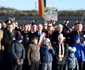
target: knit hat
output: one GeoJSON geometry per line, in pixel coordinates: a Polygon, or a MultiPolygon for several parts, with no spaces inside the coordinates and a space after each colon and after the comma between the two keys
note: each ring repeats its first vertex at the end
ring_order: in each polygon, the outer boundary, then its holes
{"type": "Polygon", "coordinates": [[[22,40],[23,40],[23,37],[19,31],[17,31],[16,39],[17,41],[22,40]]]}
{"type": "Polygon", "coordinates": [[[50,41],[50,39],[49,38],[45,38],[44,40],[44,44],[51,42],[50,41]]]}
{"type": "Polygon", "coordinates": [[[74,47],[69,47],[68,50],[70,52],[75,52],[76,50],[76,48],[74,47]]]}

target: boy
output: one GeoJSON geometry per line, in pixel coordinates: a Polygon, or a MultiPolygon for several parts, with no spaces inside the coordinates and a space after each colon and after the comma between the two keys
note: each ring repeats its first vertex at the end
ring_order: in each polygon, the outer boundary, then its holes
{"type": "Polygon", "coordinates": [[[30,66],[30,70],[38,70],[39,66],[40,56],[40,48],[37,43],[38,43],[38,37],[34,35],[33,35],[31,39],[31,43],[27,46],[27,57],[28,63],[30,66]]]}
{"type": "Polygon", "coordinates": [[[11,60],[12,68],[11,70],[22,70],[23,60],[24,62],[25,56],[25,51],[24,47],[21,42],[22,42],[23,38],[24,37],[20,34],[19,30],[16,35],[16,39],[12,44],[10,47],[10,56],[11,60]]]}
{"type": "Polygon", "coordinates": [[[45,38],[44,43],[43,47],[42,45],[40,49],[41,54],[41,58],[42,68],[41,70],[52,70],[52,66],[53,56],[55,53],[53,47],[51,45],[50,39],[49,38],[45,38]]]}
{"type": "Polygon", "coordinates": [[[76,48],[75,47],[71,48],[73,47],[69,47],[68,50],[69,54],[68,59],[68,70],[79,70],[79,67],[78,62],[76,58],[74,52],[75,54],[76,48]]]}

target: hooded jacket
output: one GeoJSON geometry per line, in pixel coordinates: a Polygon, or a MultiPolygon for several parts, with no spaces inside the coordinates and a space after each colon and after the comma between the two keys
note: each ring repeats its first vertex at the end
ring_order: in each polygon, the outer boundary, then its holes
{"type": "Polygon", "coordinates": [[[40,49],[41,57],[41,61],[46,63],[54,61],[53,60],[53,56],[55,53],[54,49],[48,49],[47,46],[43,45],[43,47],[42,45],[40,49]]]}
{"type": "Polygon", "coordinates": [[[85,50],[85,48],[83,44],[82,45],[81,40],[77,45],[76,40],[77,40],[81,37],[78,35],[77,34],[74,38],[74,44],[73,42],[72,47],[75,47],[76,49],[75,55],[78,60],[82,60],[82,62],[85,62],[85,53],[84,55],[85,51],[84,48],[85,50]]]}

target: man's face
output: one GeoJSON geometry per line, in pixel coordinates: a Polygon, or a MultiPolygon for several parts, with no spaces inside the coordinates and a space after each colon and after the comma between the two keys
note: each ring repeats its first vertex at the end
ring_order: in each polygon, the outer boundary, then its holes
{"type": "Polygon", "coordinates": [[[46,22],[43,26],[44,29],[47,29],[47,25],[46,22]]]}
{"type": "Polygon", "coordinates": [[[83,29],[82,24],[77,24],[75,27],[76,30],[78,31],[82,31],[82,27],[83,29]]]}
{"type": "Polygon", "coordinates": [[[52,25],[48,25],[48,31],[49,31],[53,30],[53,26],[52,25]]]}
{"type": "Polygon", "coordinates": [[[33,25],[33,30],[37,30],[37,26],[35,25],[33,25]]]}
{"type": "Polygon", "coordinates": [[[26,26],[28,25],[24,26],[24,30],[27,31],[28,31],[28,26],[26,26]]]}
{"type": "Polygon", "coordinates": [[[7,29],[11,32],[12,32],[14,28],[12,24],[10,25],[8,25],[7,29]]]}
{"type": "Polygon", "coordinates": [[[63,26],[62,25],[58,25],[57,30],[59,31],[57,32],[62,32],[63,28],[63,26]]]}
{"type": "Polygon", "coordinates": [[[42,31],[43,28],[42,25],[38,25],[38,30],[41,31],[42,31]]]}

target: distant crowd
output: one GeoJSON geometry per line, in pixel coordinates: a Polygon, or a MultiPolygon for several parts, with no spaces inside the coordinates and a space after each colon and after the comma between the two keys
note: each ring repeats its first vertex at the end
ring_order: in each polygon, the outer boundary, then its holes
{"type": "Polygon", "coordinates": [[[1,22],[0,25],[0,70],[85,70],[85,27],[82,23],[77,21],[72,28],[69,28],[68,25],[68,21],[64,21],[64,22],[65,23],[56,25],[52,22],[45,22],[42,24],[40,23],[36,24],[36,22],[32,22],[31,24],[24,24],[19,26],[17,21],[9,19],[4,22],[1,22]]]}

